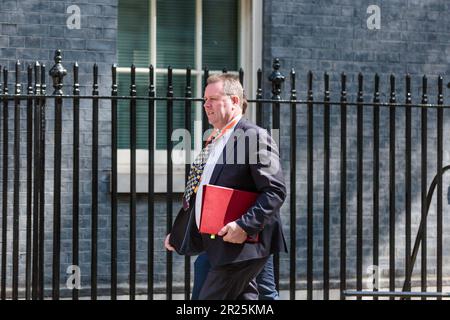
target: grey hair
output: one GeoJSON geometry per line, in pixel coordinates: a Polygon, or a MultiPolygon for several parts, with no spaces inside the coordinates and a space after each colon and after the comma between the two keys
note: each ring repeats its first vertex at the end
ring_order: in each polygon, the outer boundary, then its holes
{"type": "Polygon", "coordinates": [[[240,106],[245,114],[247,106],[247,101],[244,92],[243,88],[239,80],[239,77],[235,75],[227,73],[223,73],[221,74],[216,74],[209,76],[207,80],[207,84],[211,84],[222,81],[224,94],[229,95],[234,95],[238,97],[240,102],[240,106]]]}

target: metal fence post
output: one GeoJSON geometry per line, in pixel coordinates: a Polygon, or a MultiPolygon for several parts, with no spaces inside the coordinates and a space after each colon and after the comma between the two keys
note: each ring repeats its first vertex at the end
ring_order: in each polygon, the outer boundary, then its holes
{"type": "MultiPolygon", "coordinates": [[[[273,71],[268,79],[272,84],[272,100],[274,100],[272,106],[272,135],[276,133],[275,141],[279,143],[279,139],[280,133],[279,134],[280,127],[280,112],[281,88],[282,84],[285,80],[285,76],[279,71],[280,67],[280,62],[278,58],[275,58],[273,62],[273,71]]],[[[277,290],[279,290],[279,255],[276,253],[274,256],[274,273],[277,290]]],[[[281,149],[280,151],[280,158],[281,156],[281,149]]]]}
{"type": "Polygon", "coordinates": [[[61,248],[60,244],[61,240],[61,236],[60,232],[61,226],[61,171],[62,127],[62,109],[63,101],[61,97],[63,93],[62,89],[63,85],[63,77],[67,74],[67,70],[61,65],[62,58],[60,50],[56,50],[54,59],[55,65],[50,69],[49,74],[52,77],[54,90],[53,94],[59,96],[55,98],[55,122],[54,137],[55,141],[54,156],[54,195],[53,210],[54,214],[53,227],[53,282],[52,297],[55,301],[59,299],[60,265],[60,258],[61,248]]]}

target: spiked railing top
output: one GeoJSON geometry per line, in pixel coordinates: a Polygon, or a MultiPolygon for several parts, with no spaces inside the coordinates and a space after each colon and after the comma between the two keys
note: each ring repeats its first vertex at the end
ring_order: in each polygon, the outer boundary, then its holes
{"type": "Polygon", "coordinates": [[[54,56],[55,65],[50,69],[49,74],[52,78],[53,79],[54,95],[62,95],[63,79],[66,74],[67,76],[67,71],[63,66],[61,63],[62,59],[61,52],[59,49],[55,51],[55,58],[54,56]]]}
{"type": "Polygon", "coordinates": [[[279,96],[281,93],[281,86],[285,79],[285,76],[281,74],[280,70],[279,72],[280,66],[280,62],[278,58],[275,58],[273,62],[273,70],[271,74],[268,79],[268,80],[272,82],[272,92],[274,96],[275,97],[279,98],[279,96]]]}

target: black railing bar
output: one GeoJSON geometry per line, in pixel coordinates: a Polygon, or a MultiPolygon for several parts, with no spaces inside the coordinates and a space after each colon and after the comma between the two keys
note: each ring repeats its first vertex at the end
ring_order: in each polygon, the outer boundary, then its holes
{"type": "MultiPolygon", "coordinates": [[[[40,208],[39,203],[40,172],[39,168],[41,163],[40,158],[40,151],[41,149],[39,145],[40,141],[39,137],[40,127],[40,112],[39,105],[43,101],[37,98],[34,102],[34,116],[33,118],[34,124],[33,128],[35,137],[33,142],[34,146],[33,159],[34,163],[33,168],[33,216],[32,221],[33,225],[32,240],[32,276],[31,283],[32,287],[31,296],[33,300],[38,299],[38,270],[38,249],[39,231],[38,227],[39,209],[40,208]]],[[[40,66],[37,62],[34,67],[34,92],[39,93],[41,92],[40,83],[40,66]]],[[[4,108],[3,112],[5,113],[9,108],[4,108]]],[[[6,118],[4,114],[4,119],[6,118]]]]}
{"type": "MultiPolygon", "coordinates": [[[[427,200],[427,196],[428,158],[427,154],[428,150],[428,118],[427,109],[422,109],[420,117],[421,121],[421,132],[420,136],[421,146],[420,169],[420,193],[421,202],[420,206],[421,226],[421,236],[422,238],[420,251],[421,251],[420,271],[421,273],[421,291],[426,292],[428,284],[427,283],[428,254],[427,253],[428,249],[427,242],[427,217],[428,213],[427,200]]],[[[427,79],[425,75],[422,80],[422,99],[421,103],[425,104],[429,102],[427,90],[427,79]]],[[[412,266],[414,266],[413,262],[412,266]]]]}
{"type": "MultiPolygon", "coordinates": [[[[148,244],[147,251],[147,300],[154,300],[154,260],[155,256],[154,243],[154,229],[155,221],[154,216],[155,208],[154,204],[155,200],[154,189],[155,180],[154,173],[155,168],[154,163],[154,153],[155,145],[153,125],[155,114],[155,105],[154,101],[149,101],[148,106],[149,110],[148,121],[149,132],[148,133],[148,144],[149,148],[148,157],[148,194],[149,192],[148,201],[148,210],[147,233],[148,244]]],[[[150,66],[148,94],[151,98],[155,95],[154,74],[154,68],[150,66]]]]}
{"type": "MultiPolygon", "coordinates": [[[[111,100],[111,123],[112,121],[111,130],[111,161],[112,167],[111,190],[111,235],[110,237],[111,241],[110,266],[111,270],[110,275],[110,296],[111,300],[117,300],[117,216],[118,206],[117,183],[117,100],[111,100]]],[[[113,64],[112,71],[112,79],[111,94],[115,96],[117,93],[117,81],[116,66],[113,64]]]]}
{"type": "MultiPolygon", "coordinates": [[[[436,262],[437,266],[436,285],[438,292],[442,292],[443,258],[443,185],[442,174],[439,173],[443,165],[443,135],[444,115],[443,110],[437,109],[437,153],[438,153],[436,166],[438,171],[437,194],[437,201],[436,218],[437,226],[436,253],[437,257],[436,262]]],[[[444,99],[443,90],[443,76],[438,76],[438,104],[443,104],[444,99]]]]}
{"type": "MultiPolygon", "coordinates": [[[[203,98],[170,97],[159,97],[137,96],[133,97],[129,96],[108,96],[110,95],[102,96],[85,95],[81,96],[75,96],[79,99],[93,99],[120,100],[144,100],[166,101],[170,100],[175,101],[192,101],[203,102],[203,98]]],[[[406,107],[406,106],[414,108],[450,108],[450,105],[428,104],[414,104],[408,105],[404,103],[396,103],[382,102],[378,103],[368,102],[363,103],[353,102],[346,102],[346,105],[351,106],[356,106],[360,105],[364,106],[395,107],[406,107]]],[[[12,100],[16,99],[25,100],[31,98],[53,98],[57,97],[65,99],[73,99],[74,95],[64,95],[60,96],[50,95],[8,95],[0,94],[0,98],[3,99],[12,100]]],[[[307,100],[277,100],[276,102],[282,104],[290,104],[294,103],[299,104],[308,104],[307,100]]],[[[328,101],[316,100],[309,103],[318,105],[322,105],[326,103],[330,105],[340,105],[341,101],[328,101]]],[[[275,100],[267,99],[248,99],[247,103],[273,103],[275,100]]]]}
{"type": "MultiPolygon", "coordinates": [[[[99,132],[99,104],[97,99],[93,99],[92,104],[92,144],[91,153],[92,157],[91,162],[91,207],[92,205],[91,214],[91,300],[97,300],[97,288],[98,244],[98,201],[98,189],[99,183],[98,179],[99,155],[99,144],[98,140],[99,132]]],[[[93,78],[92,95],[98,95],[98,65],[95,63],[93,67],[93,78]]]]}
{"type": "MultiPolygon", "coordinates": [[[[396,148],[396,127],[395,123],[396,117],[396,108],[391,108],[389,111],[389,117],[388,124],[389,128],[388,149],[389,154],[388,169],[388,185],[389,194],[388,203],[388,214],[389,220],[388,225],[389,259],[389,291],[395,291],[395,287],[396,255],[395,257],[396,241],[395,218],[396,216],[395,211],[396,205],[395,201],[396,195],[396,178],[395,174],[396,170],[396,162],[395,160],[396,156],[395,152],[396,148]]],[[[395,78],[392,74],[390,77],[390,92],[389,103],[393,104],[397,103],[395,86],[396,84],[395,78]]]]}
{"type": "Polygon", "coordinates": [[[346,243],[347,235],[347,169],[347,106],[346,74],[342,72],[341,77],[341,87],[340,122],[340,177],[340,228],[340,242],[339,246],[340,252],[340,270],[339,268],[340,276],[339,275],[340,282],[339,286],[341,291],[340,299],[344,301],[345,297],[342,293],[347,289],[347,247],[346,243]]]}
{"type": "MultiPolygon", "coordinates": [[[[372,120],[373,126],[373,144],[372,155],[373,159],[372,174],[373,185],[372,196],[372,215],[373,219],[372,228],[372,253],[373,265],[378,265],[379,255],[379,184],[380,186],[379,180],[380,176],[379,172],[380,166],[380,148],[379,144],[380,137],[379,133],[380,125],[380,111],[379,107],[375,107],[372,114],[373,116],[372,120]]],[[[374,80],[375,80],[373,103],[379,103],[379,77],[377,73],[374,80]]],[[[373,291],[378,291],[378,288],[374,288],[373,291]]],[[[377,300],[377,296],[372,299],[377,300]]]]}
{"type": "MultiPolygon", "coordinates": [[[[423,107],[428,108],[450,108],[450,105],[428,104],[411,104],[399,103],[379,102],[381,103],[367,102],[360,103],[356,102],[346,102],[345,104],[348,106],[359,106],[357,105],[372,107],[406,107],[406,106],[410,107],[423,108],[423,107]]],[[[338,101],[332,101],[317,100],[310,102],[315,105],[321,105],[325,104],[334,105],[341,105],[342,102],[338,101]]],[[[294,103],[307,105],[309,102],[307,100],[279,100],[280,104],[290,104],[294,103]]],[[[274,100],[267,99],[253,100],[255,99],[248,99],[247,102],[250,103],[270,103],[274,100]]]]}
{"type": "MultiPolygon", "coordinates": [[[[273,70],[271,74],[268,79],[272,84],[272,95],[270,100],[272,100],[271,107],[272,105],[272,129],[279,130],[281,126],[281,120],[280,105],[278,102],[281,98],[280,93],[281,95],[282,90],[281,88],[285,78],[279,71],[280,67],[280,63],[278,58],[273,59],[273,70]]],[[[277,251],[273,257],[275,286],[276,290],[279,290],[279,255],[277,251]]],[[[281,149],[279,157],[282,158],[281,149]]]]}
{"type": "MultiPolygon", "coordinates": [[[[26,251],[25,274],[25,299],[28,300],[31,298],[31,290],[32,252],[32,216],[33,176],[33,169],[32,165],[33,161],[33,100],[29,99],[27,103],[27,130],[26,134],[27,140],[26,144],[27,146],[27,202],[26,209],[27,213],[26,228],[26,251]]],[[[32,74],[33,70],[30,64],[27,69],[28,83],[27,90],[31,95],[33,91],[32,78],[32,74]]]]}
{"type": "MultiPolygon", "coordinates": [[[[194,101],[203,102],[203,98],[197,98],[175,97],[160,97],[138,96],[133,97],[129,96],[119,96],[101,95],[97,96],[91,95],[81,95],[79,96],[75,96],[79,99],[93,99],[120,100],[158,100],[165,101],[169,100],[180,101],[184,101],[189,100],[194,101]]],[[[34,95],[36,94],[30,95],[10,95],[0,94],[0,98],[4,100],[12,100],[17,99],[24,100],[27,98],[57,98],[55,97],[66,99],[73,99],[75,95],[64,95],[60,96],[54,95],[34,95]]]]}
{"type": "MultiPolygon", "coordinates": [[[[136,70],[136,74],[149,74],[149,67],[138,67],[134,70],[136,70]]],[[[131,73],[131,67],[117,67],[117,72],[123,74],[127,74],[131,73]]],[[[175,75],[186,75],[186,69],[172,69],[172,74],[175,75]]],[[[155,68],[154,71],[158,74],[168,74],[168,72],[167,68],[155,68]]],[[[203,75],[204,71],[204,69],[191,69],[191,74],[194,75],[203,75]]],[[[216,74],[214,73],[220,74],[224,72],[221,70],[210,70],[209,73],[212,74],[216,74]]],[[[235,75],[239,75],[239,71],[228,71],[226,72],[235,75]]]]}
{"type": "MultiPolygon", "coordinates": [[[[124,99],[128,100],[132,99],[137,100],[158,100],[165,101],[169,100],[180,101],[196,101],[203,102],[203,98],[187,97],[175,97],[157,96],[153,97],[145,96],[134,96],[124,95],[120,96],[102,95],[97,96],[91,95],[81,95],[76,98],[85,99],[91,99],[95,98],[97,99],[120,100],[124,99]]],[[[10,100],[32,98],[55,98],[55,97],[69,99],[75,97],[72,95],[64,95],[60,96],[52,95],[27,95],[23,94],[19,95],[4,94],[0,94],[0,98],[10,100]]],[[[377,103],[363,102],[362,106],[405,106],[405,103],[397,103],[381,102],[377,103]]],[[[308,100],[295,100],[281,99],[276,101],[285,104],[290,104],[294,103],[308,105],[308,100]]],[[[412,107],[424,107],[422,106],[431,107],[450,107],[450,105],[424,104],[419,103],[417,104],[411,104],[412,107]]],[[[264,103],[271,103],[275,101],[271,99],[247,99],[247,103],[255,103],[259,102],[264,103]]],[[[331,101],[327,102],[322,100],[316,100],[311,103],[320,105],[325,103],[332,104],[341,104],[341,101],[331,101]]],[[[355,102],[346,102],[347,105],[361,105],[361,103],[355,102]]]]}
{"type": "Polygon", "coordinates": [[[363,87],[363,77],[361,73],[358,74],[358,95],[357,102],[358,100],[357,115],[357,163],[356,167],[357,175],[357,221],[356,225],[357,235],[356,263],[357,285],[357,290],[362,290],[363,274],[363,240],[365,235],[363,229],[363,195],[364,191],[363,186],[363,167],[364,169],[363,160],[363,131],[364,127],[363,118],[364,120],[362,103],[364,98],[363,87]]]}
{"type": "MultiPolygon", "coordinates": [[[[129,104],[130,128],[130,159],[131,163],[130,168],[130,190],[129,213],[129,291],[129,300],[135,300],[136,286],[136,223],[137,205],[136,182],[137,165],[136,164],[137,134],[137,130],[136,126],[137,122],[136,100],[132,99],[129,104]]],[[[131,73],[130,96],[136,96],[136,81],[135,66],[132,65],[131,73]]]]}
{"type": "MultiPolygon", "coordinates": [[[[185,269],[184,267],[185,274],[184,278],[185,282],[184,289],[185,296],[185,300],[190,300],[191,282],[191,260],[189,256],[185,256],[185,269]]],[[[192,130],[191,122],[191,118],[192,104],[188,101],[184,102],[185,118],[185,129],[191,132],[192,130]]],[[[189,98],[192,97],[191,78],[191,70],[190,68],[186,70],[186,78],[185,97],[189,98]]],[[[185,181],[188,181],[188,178],[190,170],[190,161],[186,161],[185,172],[185,181]]],[[[190,150],[186,150],[186,160],[190,158],[190,150]]]]}
{"type": "Polygon", "coordinates": [[[437,297],[450,297],[450,293],[432,292],[407,292],[385,291],[376,291],[378,292],[370,291],[346,291],[348,290],[342,292],[346,296],[360,296],[358,297],[366,296],[370,297],[374,296],[381,297],[422,297],[430,297],[428,298],[437,297]]]}
{"type": "MultiPolygon", "coordinates": [[[[405,236],[406,240],[405,249],[405,273],[406,275],[410,267],[409,268],[409,263],[411,252],[411,202],[412,193],[411,195],[412,183],[411,184],[412,177],[412,159],[411,155],[412,125],[412,114],[411,109],[407,108],[405,112],[406,121],[405,128],[405,163],[405,182],[406,186],[405,195],[406,202],[405,203],[405,236]]],[[[409,74],[406,77],[406,102],[407,104],[411,103],[411,78],[409,74]]],[[[403,291],[410,291],[411,289],[409,282],[403,291]]]]}
{"type": "MultiPolygon", "coordinates": [[[[172,209],[173,201],[173,166],[172,159],[170,155],[173,148],[173,143],[169,136],[173,130],[173,101],[167,100],[166,106],[167,110],[166,117],[166,141],[167,155],[166,162],[167,174],[166,189],[167,193],[166,200],[166,229],[169,233],[172,225],[173,207],[172,209]]],[[[167,250],[166,253],[166,300],[172,300],[173,286],[173,259],[172,252],[167,250]]],[[[169,68],[167,83],[167,97],[171,98],[174,94],[173,89],[173,80],[172,69],[169,68]]]]}
{"type": "MultiPolygon", "coordinates": [[[[45,247],[44,243],[45,237],[45,223],[47,219],[45,215],[45,206],[46,202],[45,193],[45,180],[46,148],[46,110],[47,108],[46,97],[39,99],[39,107],[38,105],[40,115],[39,117],[40,123],[38,131],[39,147],[40,148],[39,155],[39,177],[39,210],[38,245],[38,296],[39,300],[44,300],[44,278],[45,272],[44,268],[45,264],[45,247]]],[[[45,64],[42,64],[40,68],[40,85],[40,94],[44,97],[46,94],[46,83],[45,78],[46,74],[45,64]]],[[[61,92],[54,92],[55,95],[61,94],[61,92]]],[[[72,291],[78,294],[77,289],[72,291]]],[[[74,265],[78,265],[78,263],[74,263],[74,265]]]]}
{"type": "MultiPolygon", "coordinates": [[[[13,235],[12,258],[12,300],[18,300],[19,274],[19,192],[20,170],[20,127],[21,119],[20,112],[21,108],[19,99],[14,102],[14,137],[13,139],[14,143],[13,147],[14,161],[14,175],[13,182],[14,180],[13,195],[13,235]]],[[[20,63],[18,60],[15,66],[16,75],[15,88],[15,94],[20,94],[21,89],[20,78],[20,63]]]]}
{"type": "Polygon", "coordinates": [[[312,89],[313,85],[313,75],[310,70],[308,73],[308,89],[307,93],[308,97],[307,116],[307,165],[306,163],[307,169],[307,299],[312,301],[313,297],[314,267],[313,263],[314,255],[314,234],[313,230],[314,224],[314,215],[313,217],[314,205],[313,196],[314,180],[313,176],[314,164],[313,148],[314,122],[313,93],[312,89]]]}

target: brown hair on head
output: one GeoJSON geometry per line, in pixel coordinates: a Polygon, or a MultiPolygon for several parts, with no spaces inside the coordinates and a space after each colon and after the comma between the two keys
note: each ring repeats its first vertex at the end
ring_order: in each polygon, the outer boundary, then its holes
{"type": "Polygon", "coordinates": [[[233,96],[232,95],[239,97],[240,105],[242,109],[242,113],[244,114],[247,108],[247,100],[245,96],[243,88],[239,80],[239,77],[235,75],[227,73],[223,73],[221,74],[214,74],[208,77],[207,84],[217,83],[221,81],[223,84],[223,90],[225,95],[233,96]]]}

